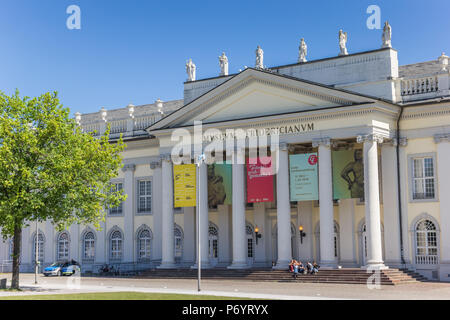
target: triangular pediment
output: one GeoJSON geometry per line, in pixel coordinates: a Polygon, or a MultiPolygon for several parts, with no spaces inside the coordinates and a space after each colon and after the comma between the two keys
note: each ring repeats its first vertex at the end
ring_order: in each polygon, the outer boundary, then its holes
{"type": "Polygon", "coordinates": [[[266,71],[249,68],[174,112],[149,128],[149,132],[156,130],[173,128],[193,125],[195,121],[201,121],[205,124],[245,119],[307,111],[317,110],[335,107],[340,107],[375,102],[376,99],[369,97],[290,77],[266,71]]]}

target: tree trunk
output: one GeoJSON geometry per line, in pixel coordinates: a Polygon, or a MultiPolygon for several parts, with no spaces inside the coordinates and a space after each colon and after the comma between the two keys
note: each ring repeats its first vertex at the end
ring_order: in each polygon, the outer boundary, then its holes
{"type": "Polygon", "coordinates": [[[19,270],[20,262],[21,245],[22,231],[22,227],[20,223],[16,222],[14,227],[13,248],[13,260],[12,277],[11,288],[14,289],[19,289],[19,274],[20,268],[19,270]]]}

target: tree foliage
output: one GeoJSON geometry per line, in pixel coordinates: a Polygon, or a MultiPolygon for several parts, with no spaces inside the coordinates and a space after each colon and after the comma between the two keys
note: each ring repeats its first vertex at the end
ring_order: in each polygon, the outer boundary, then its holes
{"type": "MultiPolygon", "coordinates": [[[[126,197],[119,191],[112,192],[110,180],[117,176],[122,162],[121,156],[124,146],[121,138],[115,143],[109,143],[109,130],[99,138],[83,131],[70,116],[69,110],[61,105],[56,93],[46,93],[37,98],[20,97],[18,90],[14,95],[8,96],[0,91],[0,228],[4,238],[14,236],[32,221],[50,221],[59,229],[64,229],[74,223],[99,225],[100,221],[104,220],[104,208],[118,206],[126,197]]],[[[14,261],[20,251],[14,249],[14,261]]]]}

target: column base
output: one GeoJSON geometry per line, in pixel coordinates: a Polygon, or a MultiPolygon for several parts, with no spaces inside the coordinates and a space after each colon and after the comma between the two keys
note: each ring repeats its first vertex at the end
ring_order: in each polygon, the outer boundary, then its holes
{"type": "Polygon", "coordinates": [[[233,262],[232,264],[227,267],[227,269],[247,269],[251,267],[245,262],[233,262]]]}
{"type": "Polygon", "coordinates": [[[161,265],[157,266],[157,269],[175,269],[179,267],[178,265],[173,262],[162,262],[161,265]]]}
{"type": "MultiPolygon", "coordinates": [[[[199,269],[208,269],[215,268],[208,262],[202,262],[201,264],[201,268],[199,269]]],[[[196,263],[189,268],[193,269],[198,269],[198,264],[196,263]]]]}
{"type": "Polygon", "coordinates": [[[274,270],[288,270],[289,265],[290,261],[286,260],[280,260],[278,261],[277,261],[276,265],[271,268],[274,270]]]}
{"type": "Polygon", "coordinates": [[[385,265],[381,262],[382,263],[369,263],[363,266],[361,266],[361,269],[370,271],[371,270],[385,270],[389,269],[389,267],[385,265]]]}

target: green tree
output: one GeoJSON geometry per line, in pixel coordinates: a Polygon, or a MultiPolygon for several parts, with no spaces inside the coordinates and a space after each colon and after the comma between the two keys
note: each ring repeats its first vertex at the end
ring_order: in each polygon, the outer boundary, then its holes
{"type": "Polygon", "coordinates": [[[121,138],[115,143],[109,143],[109,127],[105,134],[98,138],[89,133],[84,133],[70,116],[69,110],[61,105],[56,93],[46,93],[36,98],[20,97],[18,91],[9,97],[0,91],[0,228],[4,239],[13,237],[13,267],[12,288],[19,288],[19,264],[22,229],[34,221],[51,221],[59,231],[75,223],[84,224],[92,224],[99,228],[100,222],[105,220],[104,208],[118,206],[127,197],[119,191],[115,192],[111,189],[111,179],[117,176],[122,163],[121,153],[125,147],[121,138]]]}

